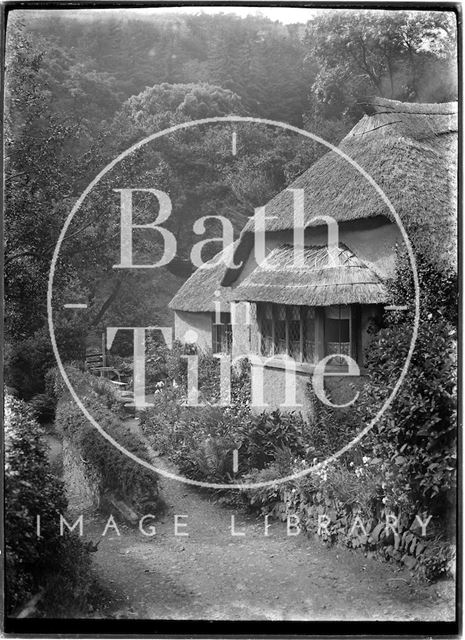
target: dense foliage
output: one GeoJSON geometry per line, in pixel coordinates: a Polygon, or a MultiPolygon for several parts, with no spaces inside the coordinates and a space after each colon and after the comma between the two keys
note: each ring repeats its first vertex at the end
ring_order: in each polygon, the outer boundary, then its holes
{"type": "MultiPolygon", "coordinates": [[[[418,337],[408,373],[386,415],[380,420],[372,434],[370,443],[376,458],[381,460],[381,468],[389,494],[389,501],[405,511],[426,507],[437,516],[451,519],[450,509],[455,503],[456,480],[457,416],[456,395],[457,356],[456,349],[457,327],[457,280],[453,273],[438,270],[434,265],[417,256],[417,264],[421,295],[418,337]]],[[[371,416],[371,399],[384,397],[397,380],[409,349],[412,332],[414,301],[411,270],[406,260],[400,257],[398,261],[398,271],[391,288],[392,298],[408,306],[409,312],[392,312],[370,348],[369,357],[370,382],[366,389],[366,404],[361,408],[362,418],[371,416]]]]}
{"type": "MultiPolygon", "coordinates": [[[[390,407],[368,435],[336,462],[324,465],[322,469],[278,490],[265,488],[248,494],[252,503],[276,514],[297,513],[309,531],[316,532],[318,515],[328,514],[332,522],[323,536],[330,541],[339,540],[352,547],[362,547],[370,552],[380,545],[384,556],[404,561],[409,567],[416,567],[428,579],[438,578],[450,571],[455,537],[457,429],[456,383],[457,282],[455,274],[442,271],[417,254],[417,265],[420,290],[420,318],[417,341],[407,375],[390,407]],[[398,519],[398,538],[387,536],[383,522],[389,513],[398,519]],[[425,538],[419,534],[417,515],[424,521],[431,516],[425,538]],[[356,515],[364,520],[366,532],[351,529],[356,515]]],[[[376,329],[367,352],[368,377],[354,411],[338,410],[320,406],[310,432],[310,440],[317,460],[323,460],[346,444],[371,420],[396,383],[408,352],[412,335],[415,303],[411,267],[405,256],[399,255],[396,275],[390,284],[391,295],[398,305],[407,305],[408,311],[394,311],[386,315],[383,326],[376,329]]],[[[250,477],[251,481],[275,478],[279,469],[276,465],[250,477]]],[[[299,471],[305,464],[288,466],[287,473],[299,471]]]]}
{"type": "Polygon", "coordinates": [[[162,379],[159,372],[163,372],[164,382],[154,393],[154,408],[145,410],[141,415],[141,425],[144,433],[153,447],[162,453],[169,454],[186,477],[198,480],[225,483],[235,480],[239,481],[253,469],[261,469],[275,460],[276,455],[305,456],[308,452],[308,435],[310,428],[299,415],[281,413],[277,411],[255,415],[250,408],[250,366],[245,358],[232,370],[231,383],[232,405],[220,406],[219,363],[217,359],[203,352],[199,352],[199,407],[186,406],[187,392],[187,362],[183,355],[195,353],[195,347],[175,343],[173,350],[163,350],[152,344],[152,356],[148,358],[148,369],[152,377],[162,379]],[[233,450],[238,450],[238,473],[233,472],[233,450]]]}
{"type": "Polygon", "coordinates": [[[457,86],[455,41],[456,33],[455,16],[451,13],[366,11],[361,14],[349,11],[331,11],[309,23],[304,41],[308,49],[308,57],[316,65],[317,73],[312,89],[325,105],[328,115],[338,118],[345,112],[353,112],[356,98],[365,95],[373,95],[411,102],[441,102],[456,99],[457,86]]]}
{"type": "Polygon", "coordinates": [[[417,268],[421,293],[419,330],[416,345],[407,375],[390,407],[368,435],[336,461],[326,463],[326,459],[350,441],[372,419],[398,379],[410,345],[415,304],[412,274],[409,263],[403,255],[398,255],[396,275],[389,284],[392,298],[409,309],[387,313],[382,326],[373,327],[373,338],[367,352],[367,379],[354,410],[333,409],[315,401],[315,417],[308,425],[296,414],[252,414],[248,406],[250,395],[249,370],[246,361],[232,374],[232,407],[219,407],[218,360],[204,354],[199,354],[200,407],[186,407],[186,360],[181,356],[195,351],[192,347],[176,345],[170,353],[153,346],[150,364],[152,375],[166,382],[154,395],[155,409],[144,412],[141,424],[149,441],[163,453],[170,455],[184,475],[193,479],[214,482],[270,482],[286,475],[300,473],[316,462],[325,463],[318,470],[281,486],[273,485],[222,498],[279,516],[295,512],[309,532],[318,532],[318,515],[327,514],[331,521],[328,529],[321,532],[324,539],[382,553],[383,557],[400,560],[429,579],[437,578],[450,570],[453,553],[454,532],[453,528],[456,493],[456,326],[457,320],[456,279],[453,273],[440,272],[422,257],[417,255],[417,268]],[[385,519],[391,515],[397,518],[397,538],[385,530],[385,519]],[[431,515],[426,536],[420,534],[416,515],[424,521],[431,515]],[[239,451],[239,468],[235,475],[232,470],[232,451],[239,451]],[[364,530],[352,527],[355,516],[364,521],[364,530]]]}
{"type": "MultiPolygon", "coordinates": [[[[63,389],[62,383],[58,382],[58,391],[59,399],[56,417],[56,428],[71,442],[82,457],[97,473],[100,480],[99,493],[102,497],[109,493],[129,503],[139,513],[156,513],[160,506],[158,495],[158,478],[157,474],[135,462],[103,437],[84,415],[81,410],[63,389]]],[[[114,394],[106,382],[68,366],[67,371],[75,388],[83,398],[86,408],[102,428],[121,446],[142,460],[150,461],[145,443],[120,420],[115,412],[119,405],[115,400],[114,394]]]]}
{"type": "Polygon", "coordinates": [[[96,592],[94,582],[90,572],[91,565],[89,553],[76,534],[65,529],[64,535],[60,536],[59,514],[66,516],[67,503],[61,482],[51,473],[41,430],[35,421],[32,412],[25,403],[7,396],[5,411],[5,518],[6,576],[6,612],[11,615],[39,590],[43,592],[39,607],[43,615],[56,616],[84,611],[96,592]],[[36,534],[36,516],[40,516],[40,538],[36,534]]]}

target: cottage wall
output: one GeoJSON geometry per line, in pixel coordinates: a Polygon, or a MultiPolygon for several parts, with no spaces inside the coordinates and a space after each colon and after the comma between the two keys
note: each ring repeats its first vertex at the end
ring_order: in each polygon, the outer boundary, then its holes
{"type": "Polygon", "coordinates": [[[174,316],[175,339],[185,342],[185,335],[188,330],[193,330],[198,334],[197,344],[201,350],[207,351],[212,349],[212,314],[207,312],[202,313],[181,311],[175,311],[174,316]]]}
{"type": "MultiPolygon", "coordinates": [[[[277,363],[274,365],[266,365],[263,371],[263,382],[265,410],[271,411],[278,409],[283,412],[289,412],[293,411],[301,413],[309,421],[314,414],[314,409],[310,397],[308,386],[311,381],[310,373],[307,371],[296,371],[295,375],[296,403],[294,406],[284,405],[285,401],[286,385],[286,373],[282,366],[277,363]]],[[[262,412],[264,409],[256,407],[255,412],[262,412]]]]}
{"type": "MultiPolygon", "coordinates": [[[[295,398],[297,403],[293,406],[285,404],[286,382],[286,374],[283,368],[278,365],[266,365],[263,372],[265,408],[254,408],[257,413],[264,410],[271,411],[278,409],[283,412],[289,412],[294,411],[302,414],[306,420],[311,421],[317,409],[316,404],[321,402],[312,392],[313,387],[312,380],[312,371],[302,369],[296,371],[295,387],[296,391],[295,398]]],[[[365,377],[362,373],[359,377],[341,375],[325,376],[324,387],[328,399],[334,404],[341,405],[351,401],[364,383],[365,377]]]]}

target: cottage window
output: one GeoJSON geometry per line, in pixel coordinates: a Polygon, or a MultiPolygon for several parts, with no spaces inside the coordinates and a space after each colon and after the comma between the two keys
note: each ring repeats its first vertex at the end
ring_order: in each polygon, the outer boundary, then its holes
{"type": "Polygon", "coordinates": [[[298,306],[291,306],[287,308],[288,316],[287,320],[288,322],[288,354],[294,359],[298,361],[302,359],[301,347],[302,349],[301,340],[301,329],[302,327],[300,309],[298,306]]]}
{"type": "Polygon", "coordinates": [[[282,305],[273,305],[275,330],[274,343],[274,354],[287,354],[289,350],[287,338],[287,328],[286,307],[282,305]]]}
{"type": "Polygon", "coordinates": [[[315,309],[308,307],[302,307],[302,322],[303,344],[303,362],[313,363],[316,359],[315,336],[315,309]]]}
{"type": "Polygon", "coordinates": [[[264,356],[272,356],[274,351],[273,346],[274,342],[273,333],[273,326],[272,305],[269,304],[259,305],[259,312],[258,317],[260,325],[261,345],[261,354],[264,356]]]}
{"type": "MultiPolygon", "coordinates": [[[[315,363],[324,356],[335,354],[342,354],[354,357],[357,350],[357,340],[354,333],[353,320],[353,311],[350,305],[339,305],[327,307],[312,307],[258,303],[257,308],[257,315],[260,338],[260,354],[267,357],[275,355],[288,355],[298,362],[315,363]]],[[[345,364],[345,360],[335,357],[331,363],[336,365],[345,364]]]]}
{"type": "Polygon", "coordinates": [[[213,353],[231,353],[232,347],[232,336],[231,313],[220,313],[220,323],[215,322],[217,319],[214,313],[213,322],[213,353]]]}
{"type": "MultiPolygon", "coordinates": [[[[351,314],[349,305],[337,305],[325,307],[325,328],[324,332],[326,348],[325,349],[325,355],[338,354],[351,355],[351,314]]],[[[333,364],[342,364],[346,361],[341,358],[333,358],[333,364]]]]}

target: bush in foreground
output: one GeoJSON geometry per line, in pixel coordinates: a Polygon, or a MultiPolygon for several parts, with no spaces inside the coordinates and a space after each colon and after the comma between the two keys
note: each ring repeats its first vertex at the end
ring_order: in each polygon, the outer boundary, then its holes
{"type": "Polygon", "coordinates": [[[25,403],[7,396],[5,410],[5,451],[6,457],[5,480],[5,539],[6,561],[6,611],[10,616],[41,588],[44,592],[40,604],[42,615],[64,615],[85,610],[95,593],[96,585],[92,577],[90,556],[78,536],[65,530],[64,535],[60,537],[59,516],[66,513],[67,504],[61,482],[51,473],[44,444],[41,439],[41,430],[34,418],[33,413],[25,403]],[[41,521],[41,536],[36,536],[36,518],[39,514],[41,521]]]}

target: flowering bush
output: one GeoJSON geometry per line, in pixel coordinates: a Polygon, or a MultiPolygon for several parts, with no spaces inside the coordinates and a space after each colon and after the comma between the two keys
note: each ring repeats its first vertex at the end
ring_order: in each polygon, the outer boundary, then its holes
{"type": "Polygon", "coordinates": [[[181,472],[193,479],[216,482],[226,482],[240,478],[253,469],[262,469],[268,464],[276,460],[277,451],[288,448],[295,456],[305,456],[310,449],[307,444],[309,427],[299,414],[283,414],[278,411],[254,415],[250,410],[250,365],[245,359],[233,370],[231,378],[232,406],[218,406],[219,396],[219,364],[217,359],[205,354],[199,354],[199,401],[204,405],[199,407],[186,406],[186,370],[181,356],[190,348],[182,349],[178,347],[170,356],[168,368],[177,386],[167,383],[154,394],[155,408],[142,412],[141,423],[144,433],[152,445],[162,453],[167,453],[178,465],[181,472]],[[239,463],[237,473],[232,473],[233,450],[238,450],[239,463]]]}

